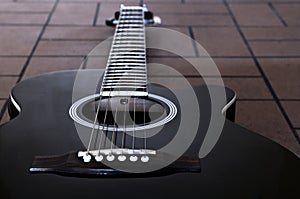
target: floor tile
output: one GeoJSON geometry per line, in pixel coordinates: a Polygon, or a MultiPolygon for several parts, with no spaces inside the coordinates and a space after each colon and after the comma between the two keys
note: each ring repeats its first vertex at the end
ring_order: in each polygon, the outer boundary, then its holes
{"type": "Polygon", "coordinates": [[[244,26],[282,26],[281,22],[267,4],[230,4],[230,7],[239,25],[244,26]]]}
{"type": "Polygon", "coordinates": [[[58,24],[63,25],[61,24],[74,25],[92,25],[93,23],[94,18],[96,10],[96,3],[87,3],[89,4],[83,3],[59,3],[51,19],[50,24],[58,24]]]}
{"type": "MultiPolygon", "coordinates": [[[[205,76],[212,76],[217,74],[214,72],[215,64],[221,75],[226,76],[251,76],[256,75],[254,76],[260,75],[253,62],[251,59],[237,59],[215,58],[214,57],[213,62],[208,58],[186,58],[186,62],[183,58],[178,58],[160,57],[162,58],[154,57],[149,57],[147,60],[148,63],[158,63],[166,65],[171,67],[175,69],[183,75],[196,76],[200,75],[196,72],[198,71],[205,76]],[[193,70],[194,67],[197,71],[193,70]],[[192,63],[190,65],[188,61],[192,63]]],[[[150,74],[159,74],[161,71],[153,71],[151,67],[149,67],[148,72],[150,74]]]]}
{"type": "Polygon", "coordinates": [[[293,127],[298,128],[300,128],[300,101],[282,101],[281,103],[286,112],[292,123],[293,127]]]}
{"type": "Polygon", "coordinates": [[[223,78],[224,84],[228,87],[235,91],[238,99],[271,99],[272,97],[262,78],[223,78]]]}
{"type": "Polygon", "coordinates": [[[25,13],[27,14],[19,13],[21,14],[11,13],[0,13],[0,24],[10,24],[8,25],[16,24],[29,24],[42,25],[46,22],[48,15],[48,14],[33,13],[29,14],[25,13]]]}
{"type": "Polygon", "coordinates": [[[236,116],[236,123],[241,125],[272,140],[278,143],[299,154],[300,154],[300,146],[297,142],[294,136],[288,126],[275,102],[271,101],[238,101],[237,105],[236,116]]]}
{"type": "Polygon", "coordinates": [[[32,76],[48,72],[56,71],[61,70],[66,70],[79,69],[83,59],[83,57],[33,57],[24,75],[23,79],[25,79],[32,76]]]}
{"type": "Polygon", "coordinates": [[[0,11],[3,12],[50,12],[53,6],[53,3],[49,2],[50,3],[42,3],[36,2],[32,3],[28,2],[24,3],[20,2],[17,3],[13,2],[1,2],[0,7],[0,11]]]}
{"type": "Polygon", "coordinates": [[[274,4],[274,6],[278,11],[279,13],[288,25],[292,26],[295,25],[300,25],[300,14],[299,9],[300,11],[300,5],[298,4],[274,4]]]}
{"type": "Polygon", "coordinates": [[[0,74],[3,75],[19,75],[21,71],[24,64],[25,64],[26,58],[24,57],[0,57],[0,74]]]}
{"type": "Polygon", "coordinates": [[[185,0],[186,3],[223,3],[223,0],[185,0]]]}
{"type": "Polygon", "coordinates": [[[97,19],[97,25],[105,25],[106,18],[107,19],[114,18],[114,13],[120,9],[120,4],[118,3],[109,3],[105,2],[100,4],[99,13],[97,19]]]}
{"type": "Polygon", "coordinates": [[[174,15],[163,14],[159,14],[162,20],[162,24],[165,25],[176,25],[180,26],[184,25],[205,26],[233,26],[232,18],[228,15],[191,15],[185,14],[177,15],[175,18],[174,15]]]}
{"type": "Polygon", "coordinates": [[[148,9],[152,11],[159,16],[160,13],[170,13],[175,15],[178,14],[205,14],[224,14],[228,13],[226,7],[222,4],[188,4],[190,3],[183,4],[179,3],[165,4],[151,4],[151,2],[148,6],[148,9]]]}
{"type": "MultiPolygon", "coordinates": [[[[271,96],[265,86],[262,86],[263,84],[262,80],[257,78],[223,78],[224,85],[229,88],[236,92],[237,98],[240,99],[271,99],[271,96]]],[[[181,87],[179,88],[184,87],[184,78],[178,77],[180,78],[172,77],[174,78],[170,78],[163,76],[160,77],[156,76],[151,76],[148,78],[150,82],[157,81],[165,83],[167,87],[176,87],[174,88],[181,87]]],[[[193,85],[201,85],[205,84],[210,85],[222,85],[219,78],[205,78],[205,83],[203,78],[185,78],[193,85]]]]}
{"type": "MultiPolygon", "coordinates": [[[[1,119],[0,124],[1,125],[9,121],[9,116],[6,108],[6,112],[5,110],[4,114],[1,119]]],[[[4,106],[6,100],[0,100],[0,111],[1,111],[3,106],[4,106]]]]}
{"type": "Polygon", "coordinates": [[[249,42],[251,47],[254,52],[255,55],[258,56],[275,56],[279,57],[286,56],[300,56],[300,41],[252,41],[250,42],[249,42]]]}
{"type": "Polygon", "coordinates": [[[95,47],[101,42],[97,41],[40,41],[39,44],[35,53],[35,55],[39,55],[48,56],[50,55],[55,56],[69,56],[67,55],[85,56],[89,54],[93,49],[95,47]]]}
{"type": "MultiPolygon", "coordinates": [[[[226,0],[227,2],[240,3],[264,3],[273,2],[278,3],[278,2],[282,3],[286,3],[287,1],[285,0],[226,0]]],[[[299,2],[299,0],[288,0],[289,3],[290,2],[299,2]]]]}
{"type": "MultiPolygon", "coordinates": [[[[186,12],[185,11],[184,6],[181,11],[177,11],[179,12],[183,12],[179,15],[175,15],[177,16],[175,18],[174,15],[170,14],[165,14],[157,12],[162,21],[162,25],[200,25],[233,25],[232,21],[229,15],[204,15],[186,14],[182,14],[186,12]]],[[[97,24],[101,24],[101,25],[105,24],[105,20],[114,16],[114,13],[110,12],[113,10],[118,10],[120,5],[116,4],[103,3],[102,5],[101,3],[99,15],[97,20],[97,24]]],[[[163,5],[157,10],[161,9],[166,11],[168,5],[163,5]]],[[[159,7],[160,7],[159,5],[154,4],[148,7],[154,6],[159,7]]],[[[156,14],[155,9],[150,10],[155,14],[156,14]]],[[[196,13],[197,8],[198,7],[194,7],[195,11],[196,13]]],[[[218,9],[219,5],[218,7],[217,5],[214,9],[218,9]]],[[[222,9],[221,6],[219,9],[222,9]]]]}
{"type": "Polygon", "coordinates": [[[259,63],[260,63],[275,92],[280,99],[300,99],[300,78],[299,80],[300,69],[299,65],[300,63],[300,59],[259,59],[259,63]]]}
{"type": "Polygon", "coordinates": [[[263,28],[243,27],[242,30],[248,40],[299,40],[300,38],[300,27],[273,27],[267,28],[261,27],[263,28]]]}
{"type": "Polygon", "coordinates": [[[195,38],[204,48],[212,56],[249,56],[248,50],[247,49],[240,35],[234,27],[232,28],[216,28],[207,27],[203,28],[193,28],[193,33],[194,31],[195,38]]]}
{"type": "Polygon", "coordinates": [[[47,27],[42,39],[75,39],[100,39],[102,40],[114,35],[114,28],[102,27],[54,27],[51,26],[47,27]]]}
{"type": "Polygon", "coordinates": [[[1,34],[0,41],[0,55],[9,55],[7,56],[16,55],[29,55],[31,51],[33,46],[36,41],[41,29],[41,27],[12,27],[0,26],[0,36],[1,34]],[[12,42],[13,40],[13,44],[12,46],[12,42]]]}
{"type": "Polygon", "coordinates": [[[9,95],[12,87],[14,86],[17,80],[17,77],[0,77],[0,83],[1,81],[0,88],[0,98],[8,98],[9,95]]]}

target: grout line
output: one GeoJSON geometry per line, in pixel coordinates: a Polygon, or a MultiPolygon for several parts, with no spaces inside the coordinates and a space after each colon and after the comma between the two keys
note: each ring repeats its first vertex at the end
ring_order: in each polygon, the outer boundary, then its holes
{"type": "Polygon", "coordinates": [[[49,12],[47,11],[1,11],[1,15],[2,13],[5,14],[33,14],[31,15],[38,14],[49,14],[49,12]]]}
{"type": "Polygon", "coordinates": [[[199,52],[196,44],[196,40],[194,34],[194,33],[191,26],[188,26],[188,28],[189,34],[192,40],[193,47],[195,52],[196,57],[199,57],[199,52]]]}
{"type": "Polygon", "coordinates": [[[2,100],[3,101],[8,99],[6,98],[0,98],[0,100],[2,100]]]}
{"type": "MultiPolygon", "coordinates": [[[[107,39],[105,38],[77,38],[72,39],[64,38],[42,38],[41,41],[101,41],[107,39]]],[[[284,41],[289,42],[299,42],[300,40],[300,39],[248,39],[248,41],[253,42],[284,42],[284,41]]]]}
{"type": "Polygon", "coordinates": [[[227,2],[227,0],[223,0],[223,2],[229,13],[235,25],[237,30],[242,38],[243,41],[247,48],[255,63],[257,68],[261,74],[265,83],[268,88],[278,107],[281,113],[285,119],[290,129],[298,143],[299,145],[300,143],[300,139],[298,135],[294,129],[293,130],[293,126],[288,116],[279,100],[279,99],[271,85],[266,75],[257,59],[244,34],[238,24],[236,19],[231,10],[227,2]]]}
{"type": "MultiPolygon", "coordinates": [[[[73,1],[65,1],[61,3],[66,4],[80,4],[85,3],[90,4],[100,2],[96,0],[94,1],[79,1],[75,0],[73,1]]],[[[266,3],[259,0],[255,1],[243,2],[230,2],[230,4],[264,4],[266,3]]],[[[198,5],[207,4],[212,5],[216,4],[220,4],[223,2],[213,2],[207,1],[205,2],[185,2],[188,4],[194,4],[198,5]]],[[[23,3],[34,3],[45,4],[53,2],[51,1],[46,1],[42,2],[38,0],[30,0],[32,1],[27,0],[27,1],[23,3]]],[[[276,4],[299,4],[300,2],[290,1],[287,1],[283,2],[276,2],[276,4]]],[[[161,2],[157,1],[158,2],[153,1],[155,2],[151,2],[151,4],[174,4],[174,2],[169,1],[171,2],[165,1],[161,2]]],[[[17,0],[12,0],[13,2],[17,2],[17,0]]],[[[178,4],[182,2],[176,2],[178,4]]],[[[116,2],[111,2],[114,3],[118,3],[116,2]]]]}
{"type": "MultiPolygon", "coordinates": [[[[267,3],[264,1],[259,0],[255,1],[241,2],[230,2],[230,4],[242,4],[240,5],[245,4],[263,4],[267,3]]],[[[276,2],[276,4],[299,4],[300,2],[291,1],[288,1],[284,2],[276,2]]]]}
{"type": "MultiPolygon", "coordinates": [[[[27,59],[19,75],[19,77],[16,83],[20,82],[31,60],[41,38],[46,28],[49,23],[52,16],[58,4],[59,0],[56,0],[56,1],[53,6],[51,12],[50,12],[46,21],[42,28],[38,37],[27,59]]],[[[6,109],[7,109],[8,101],[7,99],[4,105],[1,110],[0,115],[0,121],[1,121],[6,109]]]]}
{"type": "Polygon", "coordinates": [[[89,38],[83,39],[78,39],[80,38],[76,39],[60,38],[43,38],[39,41],[63,41],[61,42],[66,41],[75,41],[73,42],[80,41],[98,41],[100,42],[106,39],[107,38],[92,39],[87,39],[89,38]]]}
{"type": "Polygon", "coordinates": [[[300,99],[278,99],[281,101],[289,101],[296,102],[300,102],[300,99]]]}
{"type": "Polygon", "coordinates": [[[86,69],[87,66],[88,56],[84,56],[83,60],[83,64],[81,69],[86,69]]]}
{"type": "Polygon", "coordinates": [[[290,42],[299,42],[300,40],[300,39],[248,39],[248,41],[255,42],[263,42],[267,41],[272,42],[285,42],[283,41],[290,42]]]}
{"type": "MultiPolygon", "coordinates": [[[[251,56],[198,56],[200,57],[192,56],[184,56],[187,58],[204,58],[223,59],[249,59],[253,57],[251,56]]],[[[300,59],[300,56],[256,56],[257,59],[300,59]]],[[[61,54],[63,55],[33,55],[33,57],[83,57],[86,55],[65,55],[61,54]]],[[[28,56],[26,55],[0,55],[0,58],[28,58],[28,56]]],[[[178,58],[177,56],[173,56],[163,55],[160,56],[156,55],[151,55],[147,57],[150,58],[178,58]]],[[[106,57],[105,55],[101,56],[102,55],[98,55],[96,56],[89,56],[92,57],[106,57]]],[[[41,41],[44,41],[46,39],[41,39],[41,41]]],[[[99,40],[94,40],[97,41],[99,40]]]]}
{"type": "Polygon", "coordinates": [[[7,110],[8,101],[6,98],[6,100],[2,107],[1,106],[0,117],[0,121],[1,121],[4,115],[6,110],[7,110]]]}
{"type": "Polygon", "coordinates": [[[100,2],[98,2],[96,8],[96,10],[93,22],[93,23],[94,28],[97,24],[97,21],[99,13],[100,7],[100,2]]]}
{"type": "Polygon", "coordinates": [[[181,15],[196,16],[229,16],[229,14],[227,13],[207,13],[209,12],[205,13],[187,13],[189,12],[184,13],[168,12],[155,12],[155,14],[160,15],[177,15],[175,16],[181,15]]]}
{"type": "Polygon", "coordinates": [[[19,75],[9,74],[0,74],[0,77],[19,77],[19,75]]]}
{"type": "MultiPolygon", "coordinates": [[[[204,76],[200,75],[182,75],[186,78],[233,78],[231,79],[238,78],[242,78],[249,79],[253,78],[254,79],[259,79],[263,77],[260,76],[253,76],[237,75],[220,75],[222,76],[214,75],[202,75],[204,76]]],[[[158,77],[175,78],[182,78],[182,76],[170,75],[149,75],[149,77],[158,77]]]]}
{"type": "MultiPolygon", "coordinates": [[[[92,25],[86,24],[48,24],[48,27],[93,27],[92,25]]],[[[193,28],[233,28],[236,26],[232,25],[193,25],[193,28]]],[[[31,24],[13,23],[0,23],[0,26],[23,26],[27,27],[34,26],[41,26],[44,24],[31,24]]],[[[240,27],[245,28],[279,28],[283,26],[273,25],[275,26],[268,26],[250,25],[240,25],[240,27]]],[[[187,27],[190,25],[164,25],[161,27],[170,28],[174,27],[173,28],[187,27]]],[[[97,24],[96,27],[108,27],[104,24],[97,24]]],[[[289,27],[295,28],[299,28],[300,26],[300,25],[290,25],[289,27]]]]}
{"type": "Polygon", "coordinates": [[[282,23],[284,27],[288,27],[287,23],[285,21],[278,11],[273,5],[271,2],[268,2],[268,5],[273,12],[281,22],[282,23]]]}
{"type": "Polygon", "coordinates": [[[274,101],[276,100],[272,98],[270,99],[266,99],[262,98],[264,99],[256,98],[247,98],[249,99],[245,98],[239,99],[238,97],[237,101],[274,101]]]}
{"type": "Polygon", "coordinates": [[[25,64],[24,65],[20,74],[20,76],[18,80],[17,79],[17,83],[21,80],[30,62],[32,57],[35,52],[35,50],[36,50],[39,43],[44,33],[46,28],[49,23],[56,8],[58,4],[59,0],[56,0],[56,1],[50,13],[49,14],[47,19],[41,30],[36,42],[35,43],[32,49],[32,50],[29,55],[28,59],[27,59],[25,64]]]}

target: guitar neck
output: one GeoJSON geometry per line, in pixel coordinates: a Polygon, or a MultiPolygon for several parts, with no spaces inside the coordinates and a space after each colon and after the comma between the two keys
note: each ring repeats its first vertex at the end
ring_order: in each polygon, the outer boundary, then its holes
{"type": "Polygon", "coordinates": [[[146,58],[144,12],[143,7],[135,6],[121,6],[120,10],[119,21],[116,27],[114,37],[111,48],[103,80],[100,94],[103,96],[148,96],[147,87],[147,77],[146,58]]]}

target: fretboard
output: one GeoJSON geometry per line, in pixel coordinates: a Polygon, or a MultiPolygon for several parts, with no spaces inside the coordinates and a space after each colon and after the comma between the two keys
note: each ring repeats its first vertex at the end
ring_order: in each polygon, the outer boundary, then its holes
{"type": "Polygon", "coordinates": [[[103,96],[148,96],[147,87],[147,79],[146,56],[145,38],[144,15],[143,7],[133,6],[121,6],[120,10],[119,21],[116,28],[113,41],[104,75],[100,94],[103,96]]]}

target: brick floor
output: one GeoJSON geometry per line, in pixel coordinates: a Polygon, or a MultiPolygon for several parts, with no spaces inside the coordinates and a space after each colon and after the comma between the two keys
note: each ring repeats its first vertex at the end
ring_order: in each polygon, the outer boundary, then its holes
{"type": "MultiPolygon", "coordinates": [[[[145,0],[151,10],[162,18],[163,26],[180,32],[189,36],[199,42],[212,57],[222,75],[225,85],[235,90],[238,97],[237,105],[236,122],[283,145],[296,153],[300,154],[300,125],[299,121],[300,93],[299,67],[300,63],[300,0],[149,0],[145,0]]],[[[124,0],[27,0],[6,0],[0,2],[0,108],[5,109],[4,105],[12,87],[20,80],[45,72],[79,68],[84,57],[96,46],[102,41],[113,35],[115,29],[105,26],[105,19],[112,16],[124,0]]],[[[195,57],[203,55],[201,49],[196,49],[192,40],[183,46],[189,51],[187,61],[179,58],[170,53],[153,49],[148,51],[148,63],[158,63],[173,67],[179,72],[189,77],[189,81],[193,84],[203,84],[203,79],[196,77],[200,75],[207,76],[208,82],[212,83],[217,79],[211,69],[213,64],[205,57],[195,57]],[[196,67],[189,67],[188,60],[196,67]],[[202,74],[197,73],[196,69],[201,69],[202,74]]],[[[161,69],[149,68],[152,81],[160,79],[170,85],[181,85],[183,80],[179,78],[171,78],[165,79],[161,77],[161,69]]],[[[99,57],[90,57],[84,67],[104,68],[106,64],[106,57],[100,57],[108,52],[101,52],[99,57]]],[[[8,113],[4,110],[4,115],[0,115],[1,123],[8,121],[8,113]]],[[[126,4],[135,4],[137,0],[126,0],[126,4]]],[[[180,50],[182,46],[173,47],[180,50]]]]}

